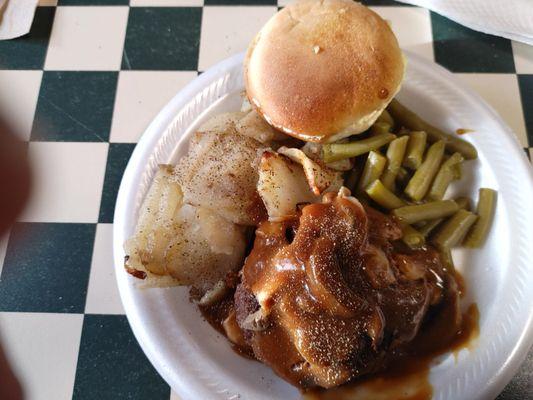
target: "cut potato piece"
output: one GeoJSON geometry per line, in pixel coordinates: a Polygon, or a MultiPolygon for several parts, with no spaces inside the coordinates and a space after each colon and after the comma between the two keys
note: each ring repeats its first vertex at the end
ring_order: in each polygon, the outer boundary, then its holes
{"type": "Polygon", "coordinates": [[[241,245],[243,238],[243,229],[234,224],[229,222],[217,214],[210,210],[205,208],[198,208],[198,222],[203,236],[209,244],[210,248],[213,253],[230,255],[240,251],[241,245]]]}
{"type": "Polygon", "coordinates": [[[223,299],[230,289],[226,284],[224,280],[219,281],[210,289],[202,296],[198,303],[200,305],[205,306],[209,306],[214,304],[218,302],[223,299]]]}
{"type": "Polygon", "coordinates": [[[309,188],[304,172],[301,166],[293,162],[287,158],[271,151],[264,151],[259,166],[259,178],[257,189],[267,209],[269,220],[273,221],[277,221],[297,216],[297,205],[301,203],[309,203],[319,201],[319,197],[314,195],[309,188]]]}
{"type": "Polygon", "coordinates": [[[198,132],[230,133],[236,133],[236,125],[242,118],[248,114],[248,112],[242,112],[233,112],[220,114],[210,118],[203,124],[202,124],[198,130],[198,132]]]}
{"type": "Polygon", "coordinates": [[[255,110],[252,110],[236,123],[237,132],[244,136],[250,137],[262,143],[270,144],[270,142],[287,140],[289,137],[275,129],[266,122],[264,118],[259,115],[255,110]]]}
{"type": "Polygon", "coordinates": [[[294,148],[280,147],[277,152],[286,156],[303,167],[304,172],[311,191],[317,196],[328,189],[333,190],[338,190],[342,184],[342,178],[339,172],[334,171],[326,167],[321,166],[306,155],[302,150],[294,148]]]}
{"type": "Polygon", "coordinates": [[[311,142],[307,142],[301,149],[306,155],[314,161],[331,169],[337,171],[348,171],[354,168],[354,164],[353,160],[349,158],[333,162],[328,163],[324,163],[322,156],[322,145],[318,143],[311,142]]]}
{"type": "Polygon", "coordinates": [[[183,198],[180,188],[172,179],[172,166],[162,165],[156,174],[152,184],[140,209],[139,217],[133,237],[125,243],[126,254],[129,256],[128,265],[135,270],[151,272],[158,275],[166,274],[163,262],[163,254],[172,233],[171,225],[174,213],[181,207],[183,198]]]}
{"type": "Polygon", "coordinates": [[[254,225],[254,214],[257,207],[257,196],[256,187],[258,178],[257,167],[259,155],[264,148],[262,144],[255,140],[238,134],[206,132],[195,134],[190,144],[189,153],[179,161],[175,169],[175,176],[182,189],[184,196],[184,202],[212,210],[224,218],[232,222],[245,225],[254,225]]]}
{"type": "MultiPolygon", "coordinates": [[[[230,272],[238,270],[243,264],[245,245],[245,237],[242,228],[224,219],[218,219],[220,232],[231,232],[232,242],[230,247],[234,250],[229,254],[213,252],[213,245],[204,234],[202,227],[202,213],[200,208],[185,204],[177,212],[173,219],[172,229],[174,234],[165,251],[164,264],[166,271],[184,285],[191,285],[202,288],[209,288],[222,279],[230,272]]],[[[228,239],[225,246],[230,246],[228,239]]]]}
{"type": "Polygon", "coordinates": [[[219,114],[206,121],[198,130],[198,132],[224,133],[231,134],[237,133],[244,136],[249,137],[265,144],[270,145],[272,141],[280,141],[287,140],[289,137],[270,126],[254,109],[242,111],[219,114]]]}
{"type": "Polygon", "coordinates": [[[183,203],[183,199],[179,185],[173,180],[172,167],[162,166],[158,172],[142,206],[134,236],[125,243],[126,260],[125,267],[134,276],[154,282],[148,286],[190,285],[206,290],[225,278],[228,272],[237,270],[241,267],[244,256],[245,242],[244,227],[239,226],[215,214],[211,211],[183,203]]]}
{"type": "Polygon", "coordinates": [[[238,324],[237,324],[235,311],[232,305],[232,308],[229,313],[227,318],[223,321],[222,326],[229,340],[235,344],[242,347],[248,347],[242,331],[238,324]]]}
{"type": "Polygon", "coordinates": [[[251,111],[253,109],[251,104],[247,98],[246,95],[245,91],[242,92],[243,99],[243,103],[242,103],[240,111],[247,112],[251,111]]]}

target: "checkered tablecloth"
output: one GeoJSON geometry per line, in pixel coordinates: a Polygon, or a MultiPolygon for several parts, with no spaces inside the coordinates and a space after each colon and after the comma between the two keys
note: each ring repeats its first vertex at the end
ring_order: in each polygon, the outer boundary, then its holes
{"type": "MultiPolygon", "coordinates": [[[[130,331],[116,288],[112,255],[112,223],[115,199],[122,173],[140,135],[163,105],[187,83],[216,62],[244,49],[252,36],[286,1],[270,0],[58,0],[41,0],[30,34],[17,40],[0,42],[0,107],[27,142],[35,173],[33,197],[20,220],[0,242],[0,335],[30,400],[93,399],[177,399],[147,360],[130,331]]],[[[531,157],[533,142],[533,47],[472,31],[427,10],[400,4],[390,0],[364,1],[390,22],[402,46],[449,69],[484,97],[513,129],[526,153],[531,157]]],[[[533,399],[533,356],[531,352],[520,372],[502,394],[501,399],[533,399]]]]}

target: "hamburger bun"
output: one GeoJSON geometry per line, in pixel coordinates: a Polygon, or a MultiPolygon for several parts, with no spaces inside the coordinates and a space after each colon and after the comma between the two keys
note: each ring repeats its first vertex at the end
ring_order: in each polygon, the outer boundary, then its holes
{"type": "Polygon", "coordinates": [[[250,44],[245,61],[244,69],[247,96],[258,112],[274,127],[297,138],[307,141],[325,143],[363,132],[370,127],[399,90],[404,74],[404,59],[396,38],[386,21],[370,9],[351,0],[300,0],[289,5],[270,19],[250,44]]]}

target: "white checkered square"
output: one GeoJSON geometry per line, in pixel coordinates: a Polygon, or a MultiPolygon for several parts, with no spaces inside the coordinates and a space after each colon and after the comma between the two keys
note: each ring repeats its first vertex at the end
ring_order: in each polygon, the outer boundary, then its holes
{"type": "Polygon", "coordinates": [[[390,22],[392,28],[402,48],[413,52],[431,61],[434,61],[432,40],[433,42],[430,14],[427,9],[415,7],[404,7],[386,6],[384,7],[371,7],[371,9],[378,13],[381,17],[390,22]]]}
{"type": "Polygon", "coordinates": [[[197,6],[199,7],[204,5],[204,0],[130,0],[130,6],[168,7],[173,6],[197,6]]]}
{"type": "Polygon", "coordinates": [[[100,314],[125,314],[119,295],[114,272],[113,251],[113,224],[98,224],[96,234],[92,257],[91,270],[85,309],[85,313],[100,314]]]}
{"type": "Polygon", "coordinates": [[[39,92],[42,76],[42,71],[28,71],[0,70],[0,112],[13,127],[18,136],[23,140],[29,140],[39,92]]]}
{"type": "Polygon", "coordinates": [[[517,79],[515,74],[494,74],[490,73],[480,74],[455,74],[469,84],[472,89],[483,97],[500,115],[509,125],[517,136],[522,147],[528,147],[528,144],[519,91],[517,79]]]}
{"type": "Polygon", "coordinates": [[[226,6],[213,6],[211,7],[204,7],[203,13],[199,61],[199,70],[203,71],[218,62],[230,56],[242,51],[246,50],[250,42],[255,35],[268,20],[273,15],[277,12],[277,7],[263,6],[259,7],[253,6],[240,7],[226,6]]]}
{"type": "Polygon", "coordinates": [[[23,214],[21,220],[27,222],[75,222],[96,223],[98,219],[99,207],[106,164],[107,154],[109,143],[30,142],[29,147],[29,157],[33,167],[33,191],[30,201],[23,214]]]}
{"type": "Polygon", "coordinates": [[[518,42],[513,41],[512,46],[516,72],[522,74],[533,74],[533,46],[518,42]]]}
{"type": "Polygon", "coordinates": [[[119,70],[121,62],[129,8],[125,7],[94,7],[61,6],[57,7],[45,64],[45,70],[119,70]]]}
{"type": "Polygon", "coordinates": [[[152,120],[167,102],[178,93],[180,89],[197,76],[195,71],[120,71],[116,95],[114,113],[110,137],[110,142],[131,143],[136,143],[152,120]]]}
{"type": "Polygon", "coordinates": [[[70,400],[72,396],[83,319],[83,315],[75,314],[19,313],[0,313],[0,325],[4,349],[12,362],[12,366],[24,389],[26,399],[37,400],[70,400]]]}

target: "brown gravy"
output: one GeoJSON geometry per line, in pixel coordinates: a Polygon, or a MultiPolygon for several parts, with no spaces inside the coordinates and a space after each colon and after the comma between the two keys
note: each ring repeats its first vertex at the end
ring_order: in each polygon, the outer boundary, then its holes
{"type": "MultiPolygon", "coordinates": [[[[471,347],[479,332],[478,325],[479,313],[475,304],[471,305],[461,318],[458,293],[463,295],[465,290],[463,278],[455,270],[447,273],[454,276],[448,284],[457,285],[459,291],[450,289],[443,292],[444,296],[439,303],[434,303],[433,308],[426,314],[414,339],[389,348],[381,366],[377,367],[379,371],[371,375],[363,375],[345,384],[331,389],[313,389],[301,392],[305,399],[312,400],[344,399],[355,400],[418,400],[431,399],[433,392],[429,379],[429,372],[435,357],[448,352],[458,353],[463,347],[471,347]]],[[[218,331],[225,335],[222,323],[232,311],[234,294],[233,290],[221,302],[209,307],[200,307],[203,317],[218,331]]],[[[290,364],[291,347],[284,349],[284,345],[290,341],[283,341],[283,337],[264,335],[267,341],[266,346],[267,350],[276,352],[272,357],[282,356],[285,364],[290,364]]],[[[261,230],[261,240],[268,237],[269,229],[280,228],[275,232],[282,237],[285,230],[275,225],[266,224],[261,230]]],[[[244,342],[242,347],[233,345],[234,349],[240,354],[250,357],[254,354],[244,342]]],[[[425,263],[430,266],[431,251],[425,263]]],[[[373,226],[383,226],[383,223],[374,222],[373,226]]],[[[392,313],[392,317],[404,314],[392,313]]],[[[294,294],[294,284],[290,288],[294,294]]],[[[259,353],[258,358],[265,361],[259,353]]],[[[263,257],[260,252],[256,257],[263,257]]],[[[299,234],[303,232],[300,225],[299,234]]],[[[311,239],[304,238],[308,243],[311,239]]],[[[280,376],[285,377],[274,369],[280,376]]],[[[303,244],[299,248],[306,248],[303,244]]],[[[246,276],[243,272],[243,281],[246,276]]],[[[367,214],[372,217],[372,213],[367,214]]]]}
{"type": "Polygon", "coordinates": [[[305,393],[304,398],[308,400],[426,400],[432,399],[433,389],[429,381],[429,372],[437,357],[448,352],[456,354],[463,348],[472,349],[479,334],[479,328],[478,324],[479,312],[476,304],[471,304],[463,315],[462,326],[461,330],[450,339],[449,334],[446,330],[448,323],[446,310],[442,310],[441,318],[425,326],[413,343],[417,345],[417,349],[410,349],[411,353],[399,355],[389,366],[386,371],[373,375],[333,389],[325,390],[316,390],[305,393]]]}
{"type": "Polygon", "coordinates": [[[199,306],[199,310],[206,321],[215,329],[220,333],[225,336],[225,332],[223,328],[222,324],[228,315],[232,306],[233,300],[234,291],[232,291],[229,293],[220,301],[210,306],[199,306]]]}
{"type": "MultiPolygon", "coordinates": [[[[474,347],[479,334],[479,312],[475,302],[463,313],[462,326],[461,330],[451,338],[446,326],[452,326],[447,319],[451,314],[446,312],[446,307],[452,307],[452,304],[445,304],[439,313],[439,317],[425,325],[414,342],[418,348],[408,350],[408,354],[401,354],[391,363],[386,371],[373,375],[333,389],[309,391],[303,394],[304,399],[312,400],[428,400],[432,398],[433,390],[429,380],[429,372],[437,357],[448,352],[452,352],[456,355],[464,348],[470,349],[474,347]]],[[[222,324],[229,312],[233,299],[233,292],[220,302],[210,307],[199,307],[202,314],[206,321],[221,334],[225,335],[222,324]]],[[[247,358],[254,358],[249,349],[245,349],[232,344],[232,347],[238,354],[247,358]]],[[[458,282],[462,280],[462,276],[457,273],[458,282]]]]}
{"type": "MultiPolygon", "coordinates": [[[[234,290],[232,290],[220,301],[210,306],[199,306],[199,309],[204,319],[217,331],[224,336],[226,335],[222,324],[229,314],[233,306],[233,302],[234,290]]],[[[228,340],[228,342],[236,353],[246,358],[255,359],[253,352],[250,348],[237,345],[228,340]]]]}

